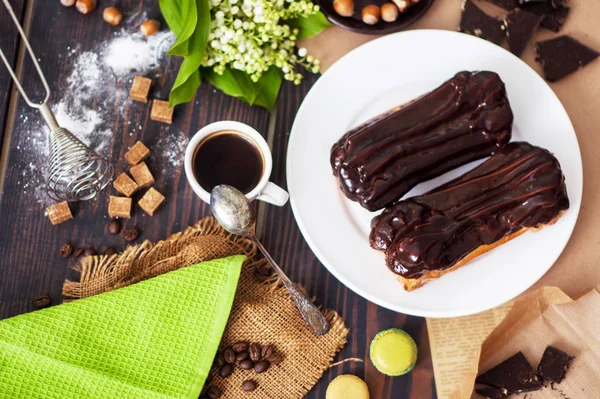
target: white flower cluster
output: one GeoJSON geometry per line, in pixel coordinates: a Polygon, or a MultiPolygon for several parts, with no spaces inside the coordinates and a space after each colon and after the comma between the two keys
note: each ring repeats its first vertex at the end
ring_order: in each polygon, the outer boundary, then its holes
{"type": "Polygon", "coordinates": [[[320,9],[309,0],[210,0],[211,12],[211,27],[208,39],[208,44],[202,65],[206,67],[212,67],[216,73],[222,74],[228,67],[246,72],[254,82],[258,81],[263,73],[273,65],[282,70],[285,79],[299,84],[303,76],[294,69],[299,65],[314,73],[319,72],[320,65],[319,60],[307,55],[306,49],[301,48],[296,52],[295,47],[298,31],[289,27],[284,21],[297,17],[312,15],[320,9]]]}

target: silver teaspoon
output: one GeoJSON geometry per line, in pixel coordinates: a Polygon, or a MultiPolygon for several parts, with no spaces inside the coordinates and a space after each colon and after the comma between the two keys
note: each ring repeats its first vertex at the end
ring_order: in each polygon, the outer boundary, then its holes
{"type": "Polygon", "coordinates": [[[297,287],[284,273],[257,238],[255,231],[255,215],[249,202],[243,193],[233,187],[226,185],[218,185],[212,190],[210,200],[210,206],[214,216],[221,225],[229,232],[249,238],[255,243],[278,275],[286,288],[304,320],[313,333],[319,336],[328,332],[330,326],[328,321],[322,313],[297,287]]]}

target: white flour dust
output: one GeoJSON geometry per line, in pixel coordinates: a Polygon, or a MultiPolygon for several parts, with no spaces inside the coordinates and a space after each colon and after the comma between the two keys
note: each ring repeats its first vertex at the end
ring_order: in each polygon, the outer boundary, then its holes
{"type": "MultiPolygon", "coordinates": [[[[101,155],[106,156],[113,138],[114,120],[115,115],[123,115],[126,103],[129,103],[128,92],[134,74],[146,74],[159,66],[175,39],[174,35],[169,31],[160,32],[148,38],[138,33],[132,34],[121,30],[110,40],[97,45],[89,51],[83,51],[78,48],[66,47],[64,54],[59,54],[60,61],[68,66],[66,79],[61,76],[58,87],[54,87],[50,102],[59,124],[67,129],[101,155]]],[[[13,144],[21,154],[21,159],[26,160],[21,174],[23,178],[16,183],[23,187],[23,195],[33,195],[40,205],[47,206],[52,203],[45,191],[45,180],[49,167],[48,129],[36,111],[27,107],[18,118],[19,128],[26,132],[13,139],[13,144]]],[[[165,140],[165,152],[153,150],[153,156],[165,157],[159,162],[180,167],[182,154],[179,150],[186,147],[181,142],[187,142],[187,137],[178,140],[179,134],[165,140]]],[[[124,128],[131,133],[142,126],[128,125],[124,128]]],[[[114,164],[115,160],[108,160],[114,164]]]]}

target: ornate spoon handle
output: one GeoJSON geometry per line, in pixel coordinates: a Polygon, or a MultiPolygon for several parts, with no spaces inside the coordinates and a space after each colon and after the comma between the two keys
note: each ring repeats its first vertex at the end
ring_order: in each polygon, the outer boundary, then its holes
{"type": "Polygon", "coordinates": [[[321,311],[316,307],[312,301],[303,294],[293,282],[289,280],[289,279],[257,238],[255,236],[251,237],[277,274],[285,286],[304,320],[313,333],[319,336],[323,335],[329,331],[330,326],[328,321],[321,311]]]}

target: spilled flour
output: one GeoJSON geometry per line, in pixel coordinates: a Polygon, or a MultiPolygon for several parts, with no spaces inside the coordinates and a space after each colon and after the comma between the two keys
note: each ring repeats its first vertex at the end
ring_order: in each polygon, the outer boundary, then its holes
{"type": "MultiPolygon", "coordinates": [[[[169,31],[160,32],[148,38],[140,34],[120,31],[110,40],[96,46],[91,51],[82,51],[78,48],[67,47],[64,54],[59,54],[60,61],[67,66],[68,74],[53,91],[50,102],[59,124],[70,131],[82,141],[102,156],[108,156],[116,126],[114,118],[125,114],[125,105],[130,103],[128,92],[133,76],[137,74],[149,75],[160,73],[161,62],[166,59],[165,54],[174,42],[175,36],[169,31]]],[[[24,160],[22,178],[16,183],[23,187],[23,194],[35,196],[36,202],[45,207],[54,202],[45,193],[45,179],[49,169],[49,159],[48,130],[37,111],[26,107],[17,120],[20,128],[26,132],[13,139],[13,144],[21,154],[20,159],[24,160]]],[[[182,132],[165,131],[161,126],[161,136],[167,138],[159,140],[153,155],[166,172],[181,166],[188,135],[182,132]]],[[[117,129],[129,131],[129,136],[143,128],[140,124],[130,123],[117,129]]],[[[112,164],[116,166],[117,160],[109,159],[112,164]]]]}

